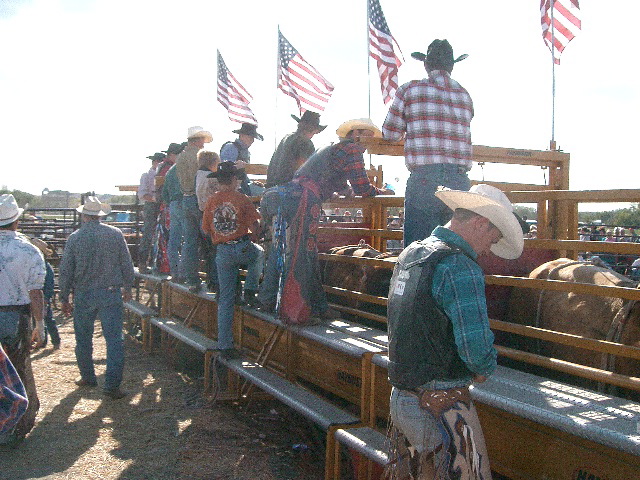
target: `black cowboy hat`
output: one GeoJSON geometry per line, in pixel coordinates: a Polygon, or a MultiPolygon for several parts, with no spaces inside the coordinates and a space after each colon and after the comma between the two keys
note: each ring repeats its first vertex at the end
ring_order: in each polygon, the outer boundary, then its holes
{"type": "Polygon", "coordinates": [[[177,154],[181,153],[184,148],[184,144],[180,143],[171,143],[167,149],[167,150],[163,151],[163,153],[170,154],[177,154]]]}
{"type": "Polygon", "coordinates": [[[468,55],[464,54],[454,59],[453,54],[453,50],[450,44],[446,39],[442,40],[436,39],[429,46],[426,54],[419,52],[414,52],[411,54],[412,58],[425,62],[425,61],[431,64],[448,64],[452,65],[468,57],[468,55]]]}
{"type": "Polygon", "coordinates": [[[312,111],[306,110],[300,118],[292,114],[291,116],[296,122],[301,123],[305,123],[315,127],[321,132],[326,128],[326,125],[320,125],[319,122],[320,118],[320,114],[312,111]]]}
{"type": "Polygon", "coordinates": [[[261,141],[263,140],[263,136],[257,132],[257,126],[252,124],[246,123],[242,123],[241,129],[233,130],[233,133],[249,135],[250,136],[261,141]]]}
{"type": "Polygon", "coordinates": [[[219,163],[216,172],[213,172],[207,175],[208,178],[217,178],[224,177],[239,176],[245,173],[245,169],[238,169],[234,162],[229,161],[226,161],[219,163]]]}
{"type": "Polygon", "coordinates": [[[167,156],[163,153],[157,152],[150,156],[145,157],[150,159],[153,161],[161,161],[165,159],[166,157],[167,156]]]}

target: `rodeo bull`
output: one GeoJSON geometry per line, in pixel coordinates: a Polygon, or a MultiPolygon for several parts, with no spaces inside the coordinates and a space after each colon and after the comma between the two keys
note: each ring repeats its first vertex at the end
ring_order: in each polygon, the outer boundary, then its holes
{"type": "MultiPolygon", "coordinates": [[[[594,339],[603,340],[640,347],[640,302],[612,297],[602,297],[585,294],[527,289],[514,289],[509,310],[510,321],[594,339]]],[[[542,264],[530,273],[529,278],[539,279],[560,280],[568,282],[598,285],[638,288],[638,283],[602,265],[562,258],[542,264]]],[[[526,350],[548,357],[560,359],[625,375],[638,377],[640,366],[637,360],[596,353],[573,347],[561,345],[550,342],[537,342],[531,341],[521,346],[526,350]]]]}

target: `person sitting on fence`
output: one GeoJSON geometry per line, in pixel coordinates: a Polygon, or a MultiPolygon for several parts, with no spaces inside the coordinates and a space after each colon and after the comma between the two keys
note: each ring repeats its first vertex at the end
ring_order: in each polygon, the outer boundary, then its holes
{"type": "Polygon", "coordinates": [[[218,299],[218,343],[223,355],[227,358],[237,358],[241,355],[234,348],[232,328],[237,278],[241,266],[247,266],[247,273],[244,286],[244,301],[250,305],[254,303],[263,266],[264,250],[254,242],[259,238],[260,229],[259,224],[260,216],[249,197],[238,191],[239,179],[244,176],[244,172],[236,167],[233,162],[220,162],[216,172],[209,174],[218,180],[219,190],[210,197],[205,207],[202,222],[202,230],[211,237],[212,243],[217,246],[216,259],[219,288],[218,299]]]}
{"type": "Polygon", "coordinates": [[[328,146],[317,151],[298,169],[293,180],[285,185],[268,189],[263,196],[261,203],[261,212],[266,222],[278,214],[274,235],[279,257],[279,271],[272,277],[266,276],[260,290],[259,299],[262,309],[274,312],[279,288],[283,288],[279,303],[279,313],[285,322],[296,324],[306,324],[340,317],[338,312],[329,308],[320,275],[316,237],[323,202],[331,198],[335,192],[343,191],[350,184],[355,194],[367,197],[382,194],[394,194],[389,190],[378,188],[371,184],[366,172],[363,156],[365,148],[360,142],[361,138],[382,135],[370,119],[355,119],[343,123],[336,131],[341,140],[338,144],[328,146]],[[286,265],[281,261],[286,257],[286,265]]]}

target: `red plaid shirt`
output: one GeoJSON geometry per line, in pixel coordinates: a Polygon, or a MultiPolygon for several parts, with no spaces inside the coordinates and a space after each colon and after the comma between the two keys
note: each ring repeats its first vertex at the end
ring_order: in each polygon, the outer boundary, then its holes
{"type": "Polygon", "coordinates": [[[405,162],[408,169],[418,166],[442,163],[463,165],[470,169],[472,151],[470,123],[474,113],[472,100],[468,93],[459,83],[452,79],[447,71],[436,70],[428,72],[428,79],[416,80],[404,84],[398,89],[383,126],[383,134],[386,139],[397,141],[405,137],[405,162]]]}
{"type": "Polygon", "coordinates": [[[349,182],[355,194],[365,197],[371,196],[375,196],[383,192],[382,190],[372,185],[367,175],[363,155],[366,148],[360,144],[348,141],[339,143],[332,158],[332,166],[334,170],[343,172],[346,178],[349,182]]]}

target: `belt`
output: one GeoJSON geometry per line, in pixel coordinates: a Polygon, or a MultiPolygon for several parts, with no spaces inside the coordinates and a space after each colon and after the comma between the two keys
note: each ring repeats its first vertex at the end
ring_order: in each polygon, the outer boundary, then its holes
{"type": "Polygon", "coordinates": [[[23,305],[1,305],[0,308],[0,312],[29,312],[30,304],[27,304],[23,305]]]}
{"type": "Polygon", "coordinates": [[[470,170],[467,166],[458,164],[440,163],[434,164],[412,165],[407,168],[411,172],[415,172],[423,169],[427,170],[429,167],[433,168],[437,167],[442,168],[450,168],[454,169],[459,174],[466,174],[470,170]],[[448,167],[441,167],[445,165],[448,167]]]}
{"type": "Polygon", "coordinates": [[[221,243],[221,245],[232,245],[244,242],[250,240],[250,235],[249,237],[248,233],[237,239],[221,243]]]}

